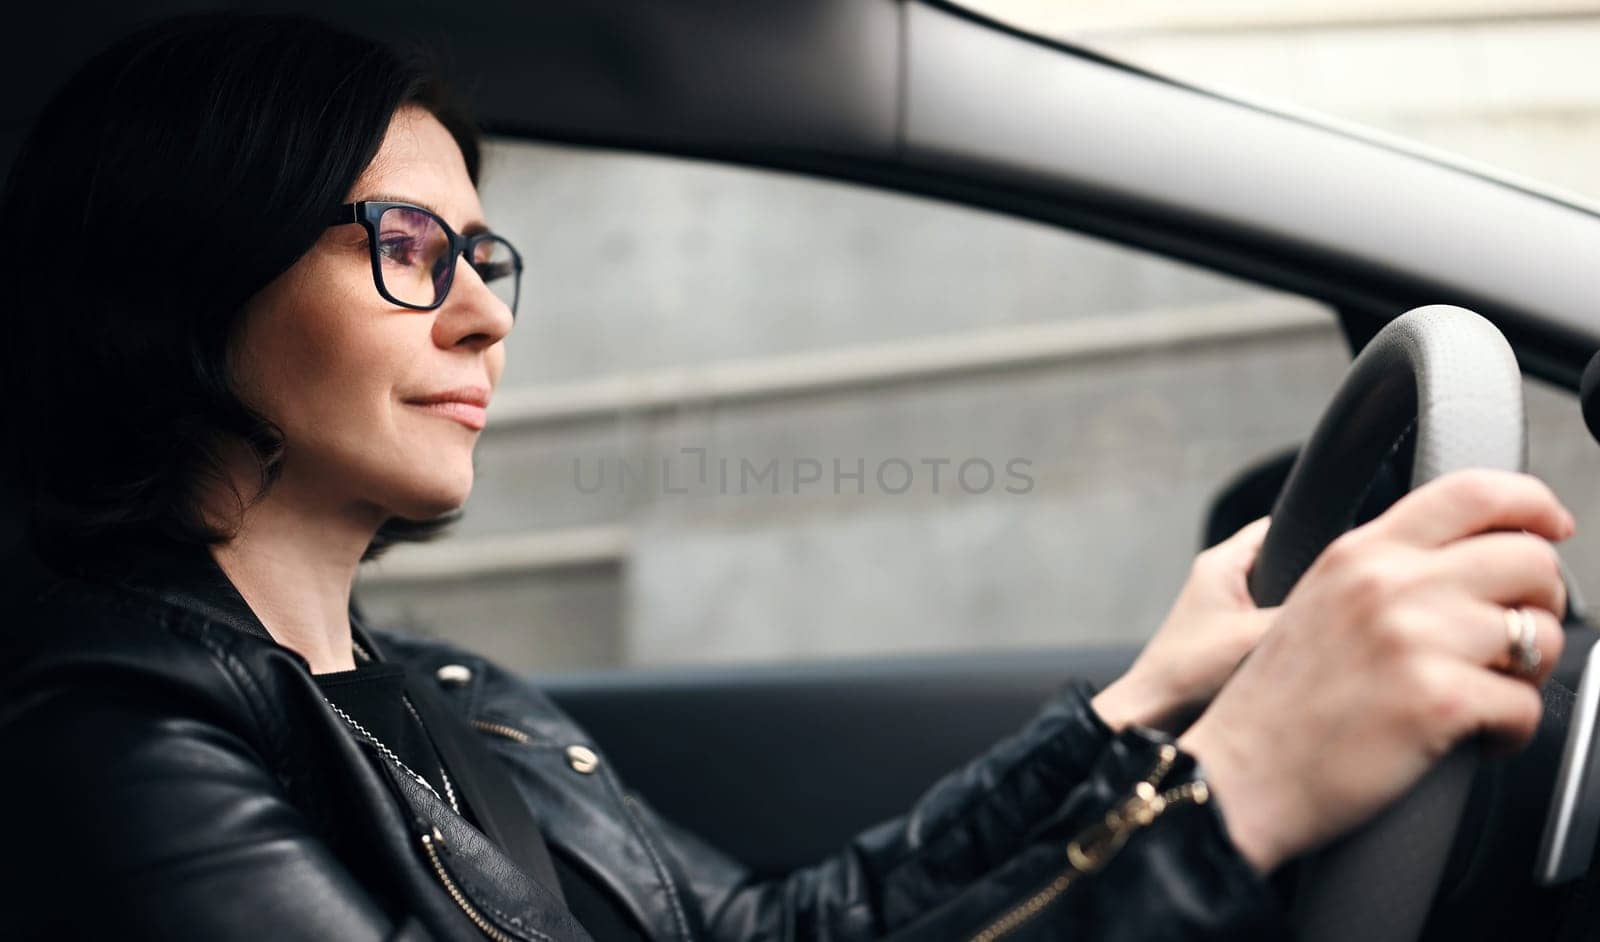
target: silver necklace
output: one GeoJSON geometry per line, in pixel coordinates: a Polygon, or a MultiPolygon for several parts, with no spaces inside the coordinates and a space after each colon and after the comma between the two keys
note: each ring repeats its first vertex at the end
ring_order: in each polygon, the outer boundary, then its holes
{"type": "MultiPolygon", "coordinates": [[[[359,737],[377,749],[382,756],[416,781],[441,801],[445,800],[427,779],[407,766],[392,750],[340,707],[324,696],[324,700],[337,715],[342,718],[359,737]]],[[[459,815],[460,811],[457,799],[451,782],[441,762],[439,772],[451,808],[459,815]]],[[[407,699],[406,705],[420,725],[421,719],[407,699]]]]}
{"type": "MultiPolygon", "coordinates": [[[[361,739],[376,748],[382,756],[416,781],[441,801],[445,800],[426,778],[413,770],[400,759],[397,754],[345,711],[324,695],[323,700],[361,739]]],[[[440,777],[450,806],[456,814],[460,814],[459,804],[450,779],[441,760],[438,767],[440,777]]],[[[402,692],[402,701],[417,723],[419,727],[426,728],[412,703],[402,692]]],[[[371,661],[371,656],[357,643],[353,643],[353,650],[360,660],[371,661]]]]}

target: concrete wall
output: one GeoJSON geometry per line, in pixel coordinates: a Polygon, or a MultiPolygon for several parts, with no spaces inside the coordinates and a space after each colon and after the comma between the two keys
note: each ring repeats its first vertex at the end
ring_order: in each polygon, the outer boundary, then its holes
{"type": "MultiPolygon", "coordinates": [[[[1348,362],[1330,314],[1311,303],[1079,236],[962,208],[809,179],[688,161],[522,144],[496,145],[483,195],[491,217],[531,262],[505,380],[478,451],[478,486],[459,532],[439,545],[401,549],[365,574],[360,595],[375,615],[441,634],[524,668],[773,659],[1138,639],[1154,630],[1184,575],[1210,495],[1242,466],[1303,437],[1348,362]]],[[[1576,50],[1567,29],[1593,22],[1433,11],[1425,22],[1261,24],[1258,13],[1185,26],[1135,4],[1144,21],[1099,21],[1089,30],[1127,54],[1243,78],[1266,76],[1288,91],[1327,88],[1403,129],[1463,141],[1512,130],[1525,172],[1600,192],[1593,171],[1600,98],[1573,89],[1576,50]],[[1384,95],[1385,73],[1346,64],[1415,60],[1455,69],[1423,91],[1384,95]],[[1538,48],[1548,81],[1532,76],[1513,53],[1526,42],[1538,48]]],[[[1600,588],[1600,456],[1583,432],[1571,397],[1530,387],[1534,461],[1590,524],[1568,554],[1585,582],[1600,588]]]]}

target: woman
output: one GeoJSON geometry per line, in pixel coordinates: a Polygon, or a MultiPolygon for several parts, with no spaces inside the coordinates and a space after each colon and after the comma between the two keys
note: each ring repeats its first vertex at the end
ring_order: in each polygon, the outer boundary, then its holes
{"type": "Polygon", "coordinates": [[[1284,926],[1264,876],[1375,813],[1461,738],[1483,731],[1515,747],[1540,721],[1538,687],[1559,653],[1564,596],[1550,544],[1572,534],[1574,521],[1542,484],[1519,474],[1463,473],[1420,489],[1328,549],[1280,610],[1255,611],[1243,587],[1264,523],[1201,555],[1170,616],[1128,674],[1101,692],[1064,690],[1024,729],[933,786],[906,815],[861,834],[840,854],[777,880],[761,880],[626,794],[596,745],[534,689],[472,653],[368,630],[349,600],[356,564],[398,541],[424,539],[455,518],[473,483],[472,454],[516,314],[519,258],[488,226],[476,191],[479,145],[470,124],[428,75],[386,48],[301,18],[206,15],[152,25],[89,62],[43,111],[7,183],[0,267],[10,320],[3,362],[13,485],[25,499],[36,570],[7,603],[0,659],[0,784],[12,847],[0,892],[8,937],[684,939],[1235,939],[1279,936],[1284,926]]]}

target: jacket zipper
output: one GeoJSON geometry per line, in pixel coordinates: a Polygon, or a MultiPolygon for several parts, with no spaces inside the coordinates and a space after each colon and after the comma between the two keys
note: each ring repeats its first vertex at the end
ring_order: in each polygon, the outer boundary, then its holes
{"type": "Polygon", "coordinates": [[[507,725],[480,719],[473,719],[470,724],[478,730],[512,740],[524,745],[532,743],[532,737],[520,730],[507,725]]]}
{"type": "Polygon", "coordinates": [[[991,922],[971,938],[970,942],[995,942],[1008,936],[1035,917],[1058,898],[1080,877],[1098,872],[1124,846],[1133,832],[1151,823],[1169,807],[1186,803],[1204,804],[1210,797],[1205,781],[1198,780],[1159,793],[1156,788],[1169,772],[1178,755],[1175,745],[1165,744],[1160,747],[1156,763],[1146,778],[1135,785],[1133,795],[1106,813],[1103,819],[1084,829],[1067,846],[1068,867],[1026,900],[991,922]]]}
{"type": "Polygon", "coordinates": [[[430,834],[421,835],[421,841],[430,862],[440,882],[457,905],[485,936],[497,942],[516,942],[513,938],[492,924],[465,896],[445,869],[439,855],[439,849],[444,843],[442,835],[436,826],[430,834]]]}

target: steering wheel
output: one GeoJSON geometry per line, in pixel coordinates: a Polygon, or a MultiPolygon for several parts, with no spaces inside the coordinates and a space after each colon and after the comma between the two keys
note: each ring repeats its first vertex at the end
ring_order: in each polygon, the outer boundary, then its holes
{"type": "MultiPolygon", "coordinates": [[[[1353,526],[1361,502],[1386,458],[1414,434],[1411,489],[1456,469],[1483,468],[1522,471],[1526,465],[1526,429],[1521,378],[1512,348],[1491,322],[1464,308],[1435,304],[1415,309],[1388,323],[1358,355],[1299,456],[1272,511],[1270,527],[1249,580],[1250,593],[1259,606],[1278,605],[1323,548],[1353,526]]],[[[1412,942],[1418,937],[1443,874],[1478,763],[1477,745],[1465,742],[1438,764],[1410,791],[1373,820],[1293,866],[1289,918],[1303,942],[1412,942]]]]}

